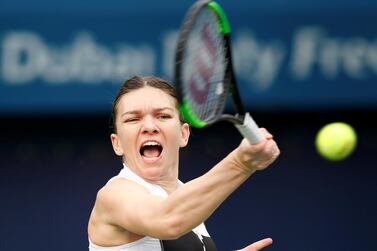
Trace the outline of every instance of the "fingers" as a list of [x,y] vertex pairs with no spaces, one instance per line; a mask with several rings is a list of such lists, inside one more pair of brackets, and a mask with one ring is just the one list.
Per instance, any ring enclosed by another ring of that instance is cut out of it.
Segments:
[[271,153],[272,154],[272,158],[275,159],[276,159],[277,156],[280,155],[280,150],[278,146],[277,147],[277,143],[273,140],[269,140],[266,144],[265,149],[266,147],[266,151]]
[[268,152],[272,154],[271,159],[275,160],[280,154],[280,150],[277,145],[275,141],[273,139],[273,135],[270,133],[264,128],[260,128],[260,129],[262,133],[265,137],[267,142],[266,143],[264,147],[266,150],[266,152]]
[[243,139],[238,147],[235,152],[236,161],[241,169],[248,172],[252,172],[265,169],[266,168],[277,159],[280,154],[280,151],[276,143],[273,138],[273,135],[264,128],[260,128],[260,130],[265,139],[260,142],[256,144],[251,144],[247,139]]
[[270,133],[264,128],[260,128],[260,130],[263,136],[267,139],[272,139],[273,137],[274,136]]
[[246,251],[257,251],[270,245],[274,242],[273,241],[271,238],[267,238],[263,239],[254,243],[247,247],[248,248],[244,250]]

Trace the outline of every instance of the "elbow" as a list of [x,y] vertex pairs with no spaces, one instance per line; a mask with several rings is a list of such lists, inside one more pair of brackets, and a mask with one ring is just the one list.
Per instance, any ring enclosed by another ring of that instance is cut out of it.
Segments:
[[165,240],[172,240],[180,238],[182,236],[191,230],[187,225],[187,221],[186,223],[183,218],[178,216],[173,216],[166,220],[165,224],[163,224],[164,228],[165,229],[161,232],[162,234],[163,235],[158,238]]

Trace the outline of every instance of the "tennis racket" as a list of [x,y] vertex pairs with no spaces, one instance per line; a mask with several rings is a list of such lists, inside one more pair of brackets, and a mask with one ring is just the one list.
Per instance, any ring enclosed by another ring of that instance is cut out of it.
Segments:
[[[224,11],[219,4],[213,1],[205,0],[199,0],[193,4],[187,13],[180,29],[175,59],[175,82],[178,95],[179,105],[180,111],[187,122],[194,127],[201,128],[206,127],[218,121],[231,121],[240,132],[251,144],[255,144],[259,142],[264,138],[257,125],[248,112],[245,112],[239,93],[232,64],[230,37],[230,25]],[[224,114],[225,107],[229,94],[232,98],[235,111],[234,115],[228,114]]]

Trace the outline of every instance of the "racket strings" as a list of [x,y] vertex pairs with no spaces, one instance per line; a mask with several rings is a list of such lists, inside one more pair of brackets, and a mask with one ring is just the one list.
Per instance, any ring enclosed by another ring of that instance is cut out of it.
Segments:
[[225,103],[226,95],[226,89],[224,85],[225,71],[227,63],[225,55],[226,51],[223,34],[219,32],[218,19],[215,13],[209,9],[203,8],[193,25],[188,38],[184,60],[185,67],[183,71],[183,76],[184,86],[183,91],[189,102],[192,110],[201,120],[208,121],[213,120],[219,116]]

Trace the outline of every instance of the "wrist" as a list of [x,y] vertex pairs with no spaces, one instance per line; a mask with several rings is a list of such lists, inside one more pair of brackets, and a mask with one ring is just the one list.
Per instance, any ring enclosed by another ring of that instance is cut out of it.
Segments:
[[234,169],[240,171],[240,172],[245,174],[245,175],[249,176],[254,173],[257,169],[256,167],[252,165],[248,157],[241,153],[241,152],[239,148],[237,148],[228,155],[230,164],[229,166]]

